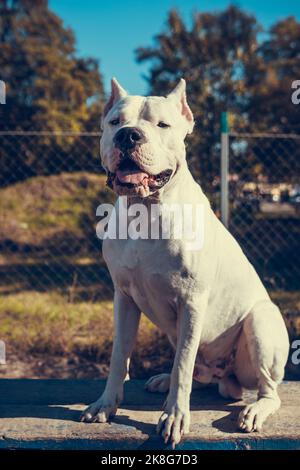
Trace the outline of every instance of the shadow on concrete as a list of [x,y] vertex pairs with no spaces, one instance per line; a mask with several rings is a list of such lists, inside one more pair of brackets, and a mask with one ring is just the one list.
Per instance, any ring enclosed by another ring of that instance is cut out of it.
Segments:
[[212,422],[212,426],[222,432],[232,434],[239,432],[237,425],[238,416],[240,412],[243,408],[243,406],[236,406],[233,411],[232,407],[227,407],[227,409],[221,408],[225,411],[226,411],[230,412],[225,416],[221,418],[217,419]]
[[[87,405],[97,399],[104,392],[105,380],[61,380],[1,379],[0,384],[0,413],[2,418],[41,418],[76,422],[80,422],[81,410],[69,408],[73,405]],[[225,400],[218,394],[216,385],[209,386],[192,392],[191,401],[191,411],[200,410],[229,412],[227,416],[212,422],[213,426],[223,432],[230,433],[237,432],[236,423],[238,414],[243,406],[231,406],[232,401]],[[144,382],[139,380],[131,380],[125,384],[124,403],[119,407],[125,409],[152,411],[161,411],[167,394],[151,393],[144,390]],[[157,442],[152,442],[152,436],[156,436],[155,425],[135,420],[126,415],[117,415],[111,422],[118,424],[132,427],[149,436],[150,440],[149,446],[153,446]]]
[[15,407],[11,406],[7,407],[3,405],[0,405],[0,414],[1,418],[30,418],[49,419],[67,421],[78,422],[80,421],[81,411],[68,408],[69,407],[57,406],[37,406],[31,405],[27,406],[23,405],[16,405]]
[[[106,380],[54,379],[0,379],[0,404],[35,405],[48,405],[52,406],[59,405],[88,404],[96,400],[103,392]],[[159,393],[150,393],[144,389],[145,381],[139,380],[131,380],[125,383],[124,398],[123,404],[124,408],[129,407],[134,407],[152,410],[156,407],[160,410],[167,394]],[[225,403],[230,403],[220,396],[215,385],[208,385],[210,386],[193,391],[191,397],[191,409],[201,409],[201,407],[220,406]]]
[[[170,449],[170,443],[164,444],[162,438],[156,434],[156,417],[162,409],[166,394],[152,394],[144,391],[144,381],[130,380],[125,386],[125,398],[122,411],[109,423],[105,425],[80,423],[81,411],[87,403],[96,400],[103,390],[106,381],[92,380],[0,380],[0,431],[0,448],[7,449],[23,448],[50,449],[80,449],[109,450],[135,449],[153,450]],[[205,389],[193,391],[191,399],[191,409],[194,413],[191,434],[186,436],[175,450],[198,450],[293,449],[299,449],[300,428],[297,419],[299,407],[299,385],[289,382],[281,385],[280,392],[284,405],[275,417],[270,420],[264,432],[249,435],[238,431],[236,425],[238,414],[242,408],[242,402],[232,402],[224,399],[217,394],[216,387],[210,386]],[[244,401],[249,404],[254,398],[256,393],[246,392]]]
[[117,415],[113,418],[112,422],[121,425],[133,427],[141,432],[150,436],[155,435],[156,431],[156,425],[149,423],[136,420],[131,418],[127,415]]

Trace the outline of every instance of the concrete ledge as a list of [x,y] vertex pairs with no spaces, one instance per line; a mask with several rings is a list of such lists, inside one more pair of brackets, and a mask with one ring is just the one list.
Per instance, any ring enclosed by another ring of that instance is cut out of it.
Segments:
[[[144,382],[135,380],[128,382],[125,387],[125,400],[113,422],[108,424],[88,424],[79,422],[79,417],[85,406],[96,399],[104,388],[104,381],[89,380],[45,380],[1,379],[0,384],[0,449],[84,449],[88,450],[169,449],[155,433],[155,427],[160,415],[165,396],[161,394],[151,394],[143,390]],[[279,412],[269,418],[262,433],[246,434],[237,432],[236,425],[237,416],[243,405],[255,399],[255,393],[247,392],[242,403],[226,401],[218,395],[214,387],[193,392],[191,401],[192,417],[191,432],[177,448],[182,450],[196,449],[300,449],[300,382],[286,382],[280,386],[280,394],[283,405]]]

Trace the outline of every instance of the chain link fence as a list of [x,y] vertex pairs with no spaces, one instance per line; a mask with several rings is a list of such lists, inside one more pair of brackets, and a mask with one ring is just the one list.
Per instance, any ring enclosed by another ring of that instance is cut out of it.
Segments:
[[[100,242],[96,236],[96,208],[101,203],[115,200],[113,194],[106,189],[99,158],[99,133],[33,133],[7,132],[0,135],[0,295],[8,295],[23,291],[58,292],[71,301],[95,301],[112,298],[112,284],[101,254]],[[228,183],[228,226],[267,285],[273,289],[295,290],[300,287],[300,170],[300,136],[289,134],[230,134],[228,140],[228,170],[226,176]],[[219,173],[213,182],[214,194],[220,194],[222,184]]]
[[227,207],[228,228],[238,241],[268,287],[272,289],[295,290],[300,288],[300,266],[298,262],[300,255],[300,135],[290,134],[240,134],[230,133],[228,142],[227,182],[228,186]]
[[99,142],[100,134],[95,132],[87,132],[83,133],[73,132],[22,132],[16,131],[6,132],[0,132],[0,188],[38,175],[51,175],[63,172],[68,172],[85,171],[95,173],[99,173],[101,170],[99,158]]
[[113,199],[113,194],[107,191],[99,157],[99,133],[87,133],[81,134],[69,132],[53,133],[45,132],[27,133],[12,132],[0,134],[0,295],[9,295],[24,291],[53,292],[59,293],[72,302],[83,301],[95,301],[112,298],[112,286],[105,264],[102,259],[100,242],[96,236],[96,209],[99,204]]

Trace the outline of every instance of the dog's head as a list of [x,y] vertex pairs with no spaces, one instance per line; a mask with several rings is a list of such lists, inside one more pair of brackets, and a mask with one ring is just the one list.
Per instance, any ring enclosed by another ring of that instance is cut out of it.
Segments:
[[180,166],[185,157],[185,149],[184,140],[187,134],[192,132],[194,123],[193,116],[186,100],[185,82],[182,78],[175,89],[166,97],[154,97],[130,96],[120,85],[115,78],[111,81],[111,95],[105,106],[102,121],[103,132],[100,145],[102,164],[108,174],[108,184],[118,195],[134,195],[146,197],[157,192],[168,183]]

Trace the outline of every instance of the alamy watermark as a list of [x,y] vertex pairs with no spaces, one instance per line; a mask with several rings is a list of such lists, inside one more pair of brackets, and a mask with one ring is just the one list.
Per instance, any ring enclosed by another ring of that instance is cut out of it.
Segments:
[[107,239],[130,239],[134,240],[141,239],[148,239],[155,240],[159,239],[170,240],[184,240],[186,250],[201,250],[204,242],[204,204],[159,204],[155,203],[147,205],[142,203],[138,203],[128,204],[128,200],[127,196],[120,196],[117,209],[113,204],[106,203],[99,205],[96,211],[96,215],[101,218],[96,228],[97,237],[102,240]]
[[300,365],[300,339],[296,339],[298,340],[294,340],[291,345],[291,349],[295,350],[291,355],[291,362],[295,365]]
[[297,105],[300,104],[300,80],[294,80],[292,83],[291,88],[295,90],[292,94],[291,96],[291,100],[293,104]]
[[0,340],[0,365],[5,365],[6,363],[6,346],[4,341]]
[[4,81],[0,80],[0,104],[6,104],[6,86]]

